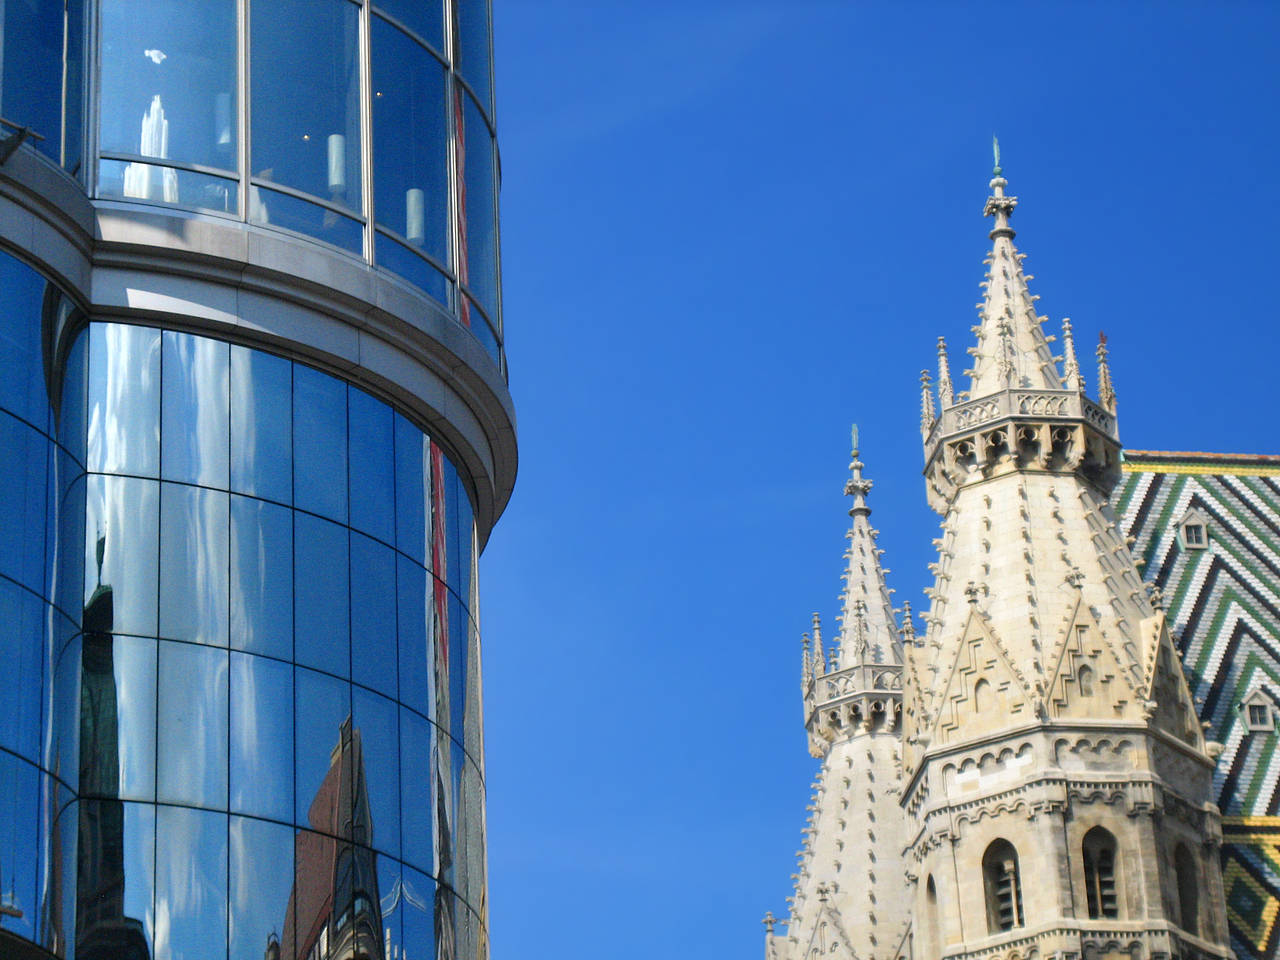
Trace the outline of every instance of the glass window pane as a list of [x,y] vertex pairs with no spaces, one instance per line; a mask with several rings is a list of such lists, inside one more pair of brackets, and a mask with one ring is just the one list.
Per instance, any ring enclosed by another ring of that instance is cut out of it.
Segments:
[[12,578],[36,592],[43,592],[45,555],[46,503],[48,492],[47,472],[51,445],[44,435],[6,413],[0,411],[0,531],[0,573]]
[[82,466],[86,461],[88,366],[88,349],[90,337],[85,329],[77,337],[69,352],[63,376],[59,411],[58,440]]
[[460,316],[464,324],[478,340],[485,351],[494,361],[498,363],[500,353],[497,336],[494,331],[496,327],[496,321],[485,317],[483,312],[476,304],[469,295],[463,294],[460,300]]
[[296,688],[295,724],[296,738],[296,795],[295,820],[299,825],[336,835],[350,823],[350,809],[340,809],[341,795],[350,798],[349,792],[339,790],[344,771],[344,763],[350,768],[350,683],[305,669],[297,669],[295,678]]
[[439,660],[436,639],[438,632],[433,597],[427,590],[429,576],[421,567],[400,556],[397,565],[397,618],[398,624],[399,700],[431,719],[437,716],[437,700],[447,679],[446,665]]
[[57,654],[53,669],[53,701],[51,707],[51,722],[45,742],[45,768],[55,775],[73,791],[77,789],[80,763],[79,741],[81,702],[80,684],[81,668],[81,644],[79,636],[74,636]]
[[315,370],[299,365],[294,370],[294,434],[293,438],[295,503],[298,507],[344,523],[347,519],[347,388],[341,381]]
[[403,859],[427,873],[435,873],[436,864],[437,830],[448,829],[438,820],[440,791],[436,775],[437,747],[438,740],[436,727],[413,712],[400,708],[401,777],[401,838]]
[[285,503],[292,503],[292,366],[289,361],[263,352],[233,345],[231,349],[231,482],[233,490]]
[[39,803],[40,787],[37,767],[9,754],[0,753],[0,864],[3,868],[3,884],[0,888],[0,908],[3,928],[33,940],[39,913],[37,895],[37,869],[40,859]]
[[393,419],[391,409],[385,404],[354,388],[349,388],[350,486],[350,520],[351,526],[388,543],[394,542]]
[[396,555],[391,549],[366,537],[352,533],[352,577],[351,602],[352,628],[352,679],[391,697],[397,696],[396,569]]
[[169,483],[163,483],[161,493],[160,634],[166,637],[223,646],[228,644],[229,615],[228,554],[229,512],[228,493]]
[[158,729],[158,800],[194,804],[225,810],[227,802],[228,700],[228,651],[198,645],[161,641],[159,652]]
[[293,871],[287,868],[294,858],[294,828],[257,820],[231,816],[230,821],[229,859],[230,863],[230,960],[264,960],[269,939],[272,935],[279,941],[285,940],[284,931],[290,898],[293,888]]
[[396,544],[399,549],[421,564],[429,562],[430,550],[427,521],[429,511],[427,498],[430,487],[429,458],[425,455],[430,443],[420,430],[403,417],[395,415]]
[[[358,212],[361,208],[359,123],[358,7],[346,0],[255,0],[251,8],[252,142],[252,175],[326,198]],[[306,26],[306,43],[299,43],[299,25]]]
[[156,681],[156,640],[86,632],[81,639],[82,661],[80,716],[81,747],[79,792],[83,796],[117,797],[149,801],[155,798]]
[[87,479],[85,546],[84,621],[86,629],[153,636],[157,633],[159,482],[132,478],[90,475]]
[[359,765],[355,771],[357,785],[363,778],[364,790],[355,790],[355,810],[353,816],[353,840],[397,856],[400,852],[400,810],[398,708],[393,701],[353,686],[352,699],[354,736]]
[[[45,606],[38,598],[9,581],[0,578],[0,661],[5,671],[5,722],[0,724],[0,745],[36,762],[40,757],[40,738],[42,707]],[[0,868],[6,862],[0,858]]]
[[101,148],[105,151],[179,160],[229,170],[236,170],[237,69],[236,6],[234,0],[204,0],[196,5],[178,0],[152,0],[142,5],[124,0],[105,0],[101,5]]
[[[82,184],[86,182],[86,166],[83,156],[84,124],[84,76],[86,53],[85,31],[87,18],[85,0],[66,0],[65,81],[63,87],[64,138],[61,161],[62,166],[78,178]],[[49,144],[46,148],[52,156],[53,145]]]
[[233,180],[160,164],[104,159],[99,164],[98,196],[102,198],[137,200],[188,207],[215,213],[234,216],[238,214],[238,183]]
[[156,924],[155,960],[201,960],[226,956],[227,925],[228,823],[227,814],[160,805],[157,812],[155,912],[163,921]]
[[[402,919],[406,908],[401,876],[402,867],[398,861],[383,855],[378,855],[376,861],[379,901],[379,905],[385,941],[384,957],[393,959],[406,957],[403,948]],[[431,954],[422,955],[430,960]]]
[[[41,429],[47,429],[48,409],[43,373],[43,362],[40,337],[43,300],[47,284],[44,278],[23,263],[4,253],[0,253],[0,299],[3,305],[0,315],[0,410],[6,410]],[[7,21],[17,5],[6,5],[0,16]],[[6,73],[10,54],[7,45],[0,53],[5,59]],[[0,86],[0,98],[6,89],[16,89]],[[10,113],[0,114],[10,120]],[[0,103],[7,103],[8,98],[2,98]]]
[[[68,481],[61,477],[56,478],[55,488],[66,484],[66,493],[62,494],[60,507],[56,512],[57,532],[49,537],[53,547],[53,555],[50,560],[52,582],[50,591],[59,610],[79,623],[83,608],[86,551],[76,548],[77,544],[85,543],[87,477],[82,474]],[[55,466],[65,474],[76,468],[68,466],[71,459],[60,453],[55,460]]]
[[394,273],[415,286],[448,309],[450,303],[449,294],[451,286],[447,277],[425,258],[386,234],[379,231],[376,241],[376,261],[379,266]]
[[467,620],[468,640],[468,650],[465,719],[461,738],[467,751],[478,764],[483,765],[483,745],[482,704],[480,674],[481,650],[479,632],[474,619]]
[[459,871],[458,892],[468,904],[478,906],[484,902],[486,885],[485,819],[484,787],[477,768],[469,759],[465,763],[458,804],[459,811],[463,870]]
[[383,19],[372,18],[372,50],[374,182],[378,221],[443,264],[448,264],[448,134],[444,67],[420,45]]
[[447,591],[448,620],[448,666],[450,693],[450,711],[448,723],[448,731],[460,740],[464,739],[464,718],[467,701],[467,660],[469,644],[469,620],[460,600],[452,591]]
[[61,69],[63,42],[63,13],[61,5],[34,3],[6,3],[0,9],[0,35],[4,41],[0,49],[0,116],[15,123],[29,126],[46,139],[35,146],[57,161],[61,113]]
[[231,499],[231,573],[230,640],[232,648],[293,660],[293,513],[289,508],[234,494]]
[[443,13],[440,0],[377,0],[376,6],[398,20],[438,50],[443,51],[442,35],[443,31]]
[[444,476],[444,495],[446,506],[445,526],[447,539],[447,577],[437,569],[437,575],[446,580],[449,587],[460,596],[466,597],[466,578],[470,564],[469,557],[464,561],[462,555],[462,516],[460,510],[462,502],[469,502],[465,492],[461,490],[457,469],[447,457],[442,457]]
[[344,677],[350,675],[349,616],[349,583],[348,528],[298,512],[295,518],[295,652],[297,662]]
[[274,226],[298,232],[333,245],[358,256],[363,256],[363,227],[362,222],[336,212],[332,209],[282,192],[254,185],[249,188],[249,221],[256,224]]
[[482,106],[492,114],[492,103],[489,35],[490,31],[489,0],[454,0],[456,49],[455,67],[476,93]]
[[229,398],[228,383],[229,345],[221,341],[166,331],[163,335],[162,364],[162,418],[161,457],[163,478],[224,489],[228,487],[229,438],[228,419]]
[[230,809],[291,823],[294,806],[293,778],[293,667],[289,664],[257,656],[232,653],[230,687]]
[[436,934],[439,925],[440,933],[451,941],[453,921],[452,914],[452,904],[447,898],[447,890],[438,887],[431,877],[422,872],[406,867],[403,871],[404,902],[403,931],[404,954],[410,957],[460,956],[451,949],[442,945],[438,954]]
[[461,172],[457,216],[459,234],[464,240],[464,250],[460,251],[457,268],[459,281],[469,289],[490,316],[497,317],[497,252],[494,143],[488,127],[472,99],[459,87],[454,86],[455,116],[459,127],[456,140],[457,168]]
[[[77,893],[79,924],[74,925],[79,942],[120,943],[119,956],[149,957],[156,932],[165,926],[155,922],[156,807],[147,803],[83,800],[69,809],[78,811],[79,863],[95,865],[96,869],[72,871],[78,881],[65,884]],[[74,824],[69,832],[76,833]]]
[[160,330],[124,324],[96,323],[90,326],[89,370],[88,465],[90,470],[153,477],[158,476],[159,456],[159,416]]

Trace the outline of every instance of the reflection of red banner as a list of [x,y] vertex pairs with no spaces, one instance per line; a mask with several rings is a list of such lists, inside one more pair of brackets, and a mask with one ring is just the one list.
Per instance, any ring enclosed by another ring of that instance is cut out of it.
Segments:
[[[457,274],[461,287],[469,287],[466,187],[466,151],[463,109],[463,92],[455,84],[454,93],[453,118],[455,129],[455,181],[457,200],[455,214],[458,229]],[[471,327],[471,307],[466,295],[460,295],[458,305],[459,318],[465,327]]]
[[431,538],[432,548],[433,596],[436,620],[438,624],[437,644],[440,658],[447,671],[449,650],[449,634],[447,583],[447,533],[448,529],[443,465],[444,460],[441,448],[432,441],[430,447],[431,473]]

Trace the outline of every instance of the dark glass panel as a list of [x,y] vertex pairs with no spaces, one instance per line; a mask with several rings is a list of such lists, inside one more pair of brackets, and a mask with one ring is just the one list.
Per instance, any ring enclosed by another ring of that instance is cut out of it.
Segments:
[[65,80],[63,90],[64,128],[64,142],[62,146],[62,166],[76,175],[82,184],[86,181],[86,165],[83,158],[85,70],[86,49],[85,32],[87,18],[85,0],[66,0]]
[[260,351],[233,345],[230,351],[231,386],[231,488],[236,491],[286,503],[292,502],[292,366],[289,361]]
[[[43,362],[40,338],[42,309],[47,284],[44,278],[23,263],[0,251],[0,383],[0,410],[5,410],[44,430],[48,428],[49,413],[43,374]],[[7,4],[0,13],[5,21],[12,19],[16,4]],[[12,88],[0,83],[0,103],[7,103],[9,97],[3,95]],[[0,52],[4,59],[7,72],[10,48],[5,44]],[[0,113],[7,119],[14,119],[10,113]]]
[[394,702],[358,687],[353,687],[352,700],[354,734],[359,765],[355,771],[357,788],[354,795],[353,840],[397,856],[400,852],[400,814],[398,709]]
[[465,240],[465,259],[460,257],[457,269],[460,282],[471,291],[489,316],[497,318],[497,251],[494,142],[488,127],[472,99],[459,87],[455,87],[455,117],[458,128],[457,140],[458,168],[462,173],[459,191],[457,218],[461,237]]
[[[294,877],[288,866],[294,859],[294,828],[248,818],[232,816],[230,820],[229,849],[230,873],[230,915],[229,960],[262,960],[270,956],[267,944],[292,938],[292,915],[288,912]],[[290,925],[288,937],[284,934],[287,921]]]
[[237,167],[237,70],[236,5],[234,0],[204,0],[196,5],[180,0],[151,0],[142,6],[126,0],[103,0],[101,7],[101,150],[172,159],[234,171]]
[[[255,0],[251,8],[252,142],[252,175],[322,197],[358,212],[361,206],[359,70],[357,53],[359,38],[358,7],[346,0]],[[306,26],[305,43],[299,43],[299,26]]]
[[0,751],[0,868],[4,869],[0,888],[0,928],[34,939],[38,914],[37,875],[39,860],[39,815],[40,781],[36,766]]
[[229,179],[165,165],[104,159],[99,164],[98,197],[105,199],[136,200],[194,208],[215,213],[234,216],[238,214],[238,182]]
[[440,0],[377,0],[375,6],[394,17],[439,51],[443,51],[443,13]]
[[288,508],[256,499],[232,495],[231,500],[231,565],[230,640],[232,648],[293,660],[293,512]]
[[43,591],[48,480],[47,474],[51,445],[45,436],[7,413],[0,411],[0,531],[0,574],[12,578],[37,593]]
[[229,625],[228,543],[229,531],[229,498],[225,492],[168,483],[163,483],[161,494],[160,633],[164,637],[222,646],[227,645]]
[[482,106],[492,115],[490,36],[490,13],[488,0],[454,0],[455,67],[476,93]]
[[90,470],[154,477],[159,474],[159,430],[160,330],[118,323],[95,323],[90,326],[88,401],[88,466]]
[[299,507],[343,523],[347,522],[347,388],[340,380],[298,364],[294,372],[294,433],[293,440],[295,505]]
[[230,700],[230,810],[291,822],[294,808],[294,775],[293,752],[294,725],[293,668],[290,664],[261,657],[232,652],[231,657]]
[[465,486],[459,474],[455,512],[457,519],[457,540],[458,566],[457,591],[467,608],[475,614],[473,602],[476,595],[475,579],[477,574],[475,545],[474,512]]
[[352,679],[394,698],[397,694],[396,554],[387,546],[353,532],[351,565],[352,583],[351,595],[352,637]]
[[61,394],[59,410],[58,439],[62,445],[82,466],[87,460],[87,424],[88,358],[89,336],[86,329],[77,336],[68,354],[61,384]]
[[444,265],[448,263],[448,134],[444,68],[434,57],[397,28],[376,16],[372,20],[372,57],[374,164],[374,187],[378,222],[391,229]]
[[155,911],[157,918],[155,944],[155,960],[199,960],[225,957],[227,936],[228,850],[228,819],[225,813],[161,806],[157,810]]
[[400,712],[401,781],[401,838],[403,859],[429,873],[435,873],[438,832],[444,826],[439,819],[437,768],[438,754],[438,739],[435,726],[416,714],[401,707]]
[[460,489],[460,482],[457,469],[447,457],[441,457],[444,474],[445,525],[447,550],[446,576],[437,569],[437,576],[446,579],[448,586],[461,597],[467,597],[466,582],[469,575],[470,561],[469,555],[464,561],[462,553],[463,517],[460,508],[462,502],[468,503],[466,493]]
[[221,341],[165,330],[162,348],[162,404],[161,471],[164,478],[227,490],[229,481],[229,433],[228,420],[229,398],[229,345]]
[[249,221],[258,224],[275,226],[299,232],[333,245],[358,256],[363,254],[363,226],[359,221],[338,213],[330,208],[282,192],[252,185],[249,189]]
[[377,237],[376,258],[378,265],[397,274],[417,287],[447,308],[449,304],[450,281],[443,273],[419,254],[387,235],[380,232]]
[[54,657],[52,702],[50,706],[50,721],[46,728],[44,767],[56,776],[73,791],[78,789],[81,758],[79,746],[81,703],[81,639],[77,634]]
[[156,640],[131,637],[117,637],[88,630],[81,638],[79,791],[81,795],[151,801],[155,798],[156,728]]
[[61,497],[60,508],[56,511],[57,533],[50,538],[53,549],[51,564],[52,583],[50,591],[59,609],[78,623],[82,617],[86,552],[79,547],[85,540],[87,478],[82,474],[68,481],[64,480],[66,474],[76,469],[64,454],[59,454],[54,465],[60,469],[64,476],[56,478],[56,486],[67,484],[66,492]]
[[438,958],[442,960],[459,956],[453,949],[453,904],[449,901],[447,890],[438,886],[430,876],[406,866],[403,870],[403,950],[408,957]]
[[430,577],[422,568],[400,556],[397,565],[398,617],[399,700],[433,720],[437,715],[437,701],[443,695],[447,680],[447,664],[442,662],[436,640],[439,633],[433,594],[428,592]]
[[60,830],[79,831],[74,886],[76,891],[75,960],[143,960],[151,956],[156,933],[168,927],[155,922],[157,904],[155,900],[156,807],[151,804],[111,800],[81,800],[67,810],[78,811],[78,823],[63,817]]
[[94,618],[94,630],[155,636],[157,631],[159,482],[132,478],[90,475],[87,480],[85,547],[84,619],[88,630],[90,617]]
[[430,553],[428,492],[430,488],[429,457],[429,442],[420,430],[400,415],[395,416],[395,460],[396,544],[399,549],[421,564],[429,562]]
[[295,517],[295,652],[297,662],[344,677],[350,673],[349,614],[349,581],[348,528],[299,512]]
[[161,641],[159,651],[158,716],[158,765],[157,792],[159,800],[225,809],[227,804],[228,756],[228,654],[226,650],[190,644]]
[[350,822],[351,766],[350,684],[306,669],[297,669],[295,677],[296,787],[295,820],[299,825],[334,834],[347,830]]
[[60,149],[63,30],[62,4],[19,2],[9,2],[0,6],[0,54],[2,58],[0,77],[0,116],[15,123],[29,126],[45,139],[41,142],[31,141],[38,149],[58,162]]
[[348,399],[350,451],[350,520],[351,526],[388,543],[394,542],[393,416],[389,406],[354,388],[348,388]]
[[[6,579],[0,578],[0,661],[5,671],[4,722],[0,724],[0,745],[36,762],[40,759],[43,678],[45,605],[39,598]],[[6,863],[0,857],[0,869]]]
[[458,597],[451,591],[447,593],[449,698],[450,706],[448,725],[449,732],[461,741],[464,737],[468,684],[467,671],[470,641],[469,627],[470,621]]

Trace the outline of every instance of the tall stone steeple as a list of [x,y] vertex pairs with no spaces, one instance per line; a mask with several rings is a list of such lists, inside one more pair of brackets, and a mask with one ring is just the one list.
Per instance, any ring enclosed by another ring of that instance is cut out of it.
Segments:
[[[813,792],[787,920],[765,918],[767,960],[804,960],[811,957],[869,960],[891,960],[906,925],[908,902],[903,896],[904,878],[901,854],[905,841],[899,796],[902,673],[900,640],[866,499],[873,483],[864,477],[855,426],[850,474],[844,492],[852,498],[839,634],[824,652],[820,618],[814,613],[811,640],[806,634],[802,670],[802,696],[810,753],[822,761]],[[786,933],[773,931],[776,923],[786,924]]]
[[[1120,446],[1105,348],[1100,348],[1100,404],[1086,397],[1070,325],[1064,321],[1065,371],[1060,371],[1042,327],[1009,221],[1018,200],[1008,195],[998,157],[984,214],[994,220],[967,393],[941,397],[937,410],[923,422],[928,501],[944,518],[926,631],[907,651],[903,727],[903,795],[912,919],[910,955],[917,960],[971,957],[1228,957],[1219,857],[1219,814],[1209,798],[1213,765],[1162,612],[1148,595],[1106,500],[1119,475]],[[951,380],[944,364],[938,382]]]

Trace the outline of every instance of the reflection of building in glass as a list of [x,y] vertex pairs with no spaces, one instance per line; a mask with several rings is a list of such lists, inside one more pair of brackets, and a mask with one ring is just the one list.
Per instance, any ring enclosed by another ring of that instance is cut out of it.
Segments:
[[[0,300],[0,660],[11,675],[0,731],[0,957],[140,960],[170,956],[485,960],[487,951],[476,558],[513,490],[517,452],[501,335],[489,2],[459,0],[392,13],[379,1],[317,5],[308,0],[69,1],[8,5],[0,50],[6,74],[31,61],[29,115],[8,114],[46,138],[21,145],[0,167],[1,245]],[[33,61],[18,37],[54,37]]]

